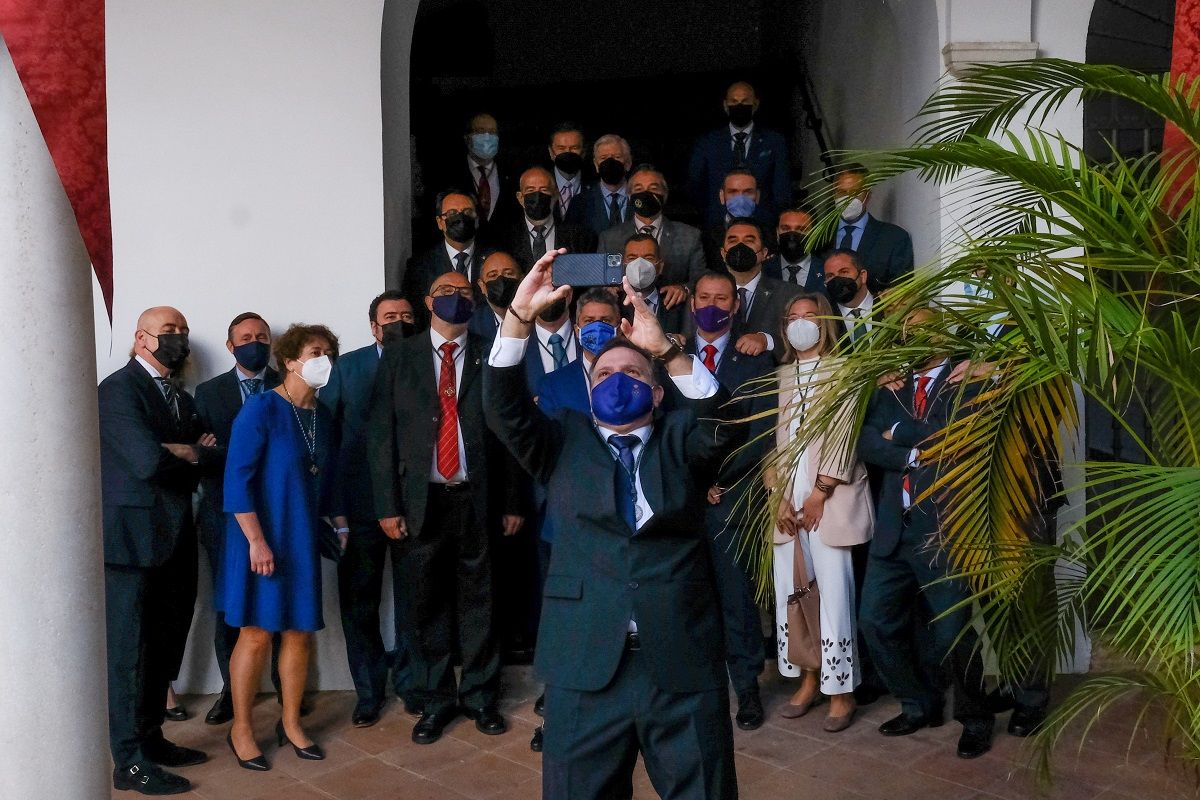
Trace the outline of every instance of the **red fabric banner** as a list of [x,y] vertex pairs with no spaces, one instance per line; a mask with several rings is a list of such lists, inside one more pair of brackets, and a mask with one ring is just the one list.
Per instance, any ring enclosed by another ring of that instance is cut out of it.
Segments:
[[104,0],[0,0],[0,35],[4,39],[68,197],[103,294],[110,321],[112,317],[113,289],[113,257],[107,150],[107,125],[105,68]]
[[[1172,52],[1171,76],[1173,81],[1183,74],[1194,81],[1200,74],[1200,0],[1177,0]],[[1192,145],[1174,125],[1167,125],[1164,133],[1163,154],[1164,164],[1178,163],[1178,159],[1183,159],[1183,169],[1174,186],[1182,191],[1168,201],[1167,212],[1175,212],[1190,199],[1188,188],[1192,180],[1198,155]]]

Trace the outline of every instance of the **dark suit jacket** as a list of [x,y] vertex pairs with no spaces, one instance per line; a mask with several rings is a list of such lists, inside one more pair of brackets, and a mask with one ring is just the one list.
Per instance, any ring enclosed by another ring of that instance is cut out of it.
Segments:
[[179,421],[175,420],[159,387],[139,362],[132,358],[124,367],[105,378],[98,387],[104,558],[106,564],[151,568],[166,563],[182,539],[193,531],[192,495],[202,474],[212,469],[218,458],[210,448],[197,448],[201,462],[196,466],[178,458],[160,446],[165,443],[194,444],[205,431],[191,396],[178,388]]
[[[367,429],[367,443],[376,518],[405,516],[410,536],[420,536],[426,513],[430,473],[441,415],[429,331],[404,340],[386,349],[375,380]],[[459,419],[466,453],[466,467],[477,524],[481,526],[495,513],[525,514],[527,503],[527,479],[486,426],[483,414],[483,390],[479,376],[485,353],[483,340],[468,334],[461,382],[457,389]],[[500,508],[490,509],[491,484],[498,483],[497,497],[503,498]]]
[[[439,239],[436,244],[419,254],[415,255],[408,260],[403,279],[402,290],[419,314],[427,315],[424,300],[433,281],[439,276],[447,272],[455,270],[455,264],[451,261],[443,239]],[[482,263],[492,250],[480,245],[477,237],[475,249],[471,262],[469,278],[473,285],[478,278]]]
[[647,669],[660,690],[672,693],[725,689],[721,620],[703,523],[705,494],[721,458],[734,444],[738,426],[715,425],[727,393],[691,403],[690,409],[657,415],[640,467],[641,484],[654,514],[636,533],[630,531],[617,509],[614,489],[616,462],[587,415],[567,410],[550,419],[533,404],[521,368],[484,368],[487,422],[535,479],[547,486],[547,513],[557,533],[546,583],[535,667],[549,685],[580,691],[598,691],[610,683],[624,654],[627,626],[631,616],[637,620]]
[[914,270],[914,258],[912,240],[907,231],[896,225],[869,216],[856,252],[868,270],[868,280],[872,291],[877,294]]
[[784,352],[784,344],[781,334],[781,326],[784,313],[791,300],[802,291],[800,287],[764,275],[759,280],[748,315],[740,311],[738,328],[743,332],[764,332],[772,337],[774,344],[772,353],[777,364]]
[[[555,248],[565,248],[572,253],[588,253],[596,251],[597,237],[593,231],[584,227],[564,222],[554,222]],[[515,259],[524,271],[529,271],[535,260],[532,253],[530,237],[525,219],[523,217],[507,228],[502,248]]]
[[[911,376],[900,389],[878,388],[872,397],[857,445],[858,456],[867,464],[878,468],[881,472],[875,531],[870,546],[872,556],[886,557],[895,553],[905,527],[903,520],[902,482],[905,471],[910,475],[911,497],[914,501],[930,488],[937,477],[938,464],[923,464],[908,470],[910,453],[943,429],[952,419],[956,403],[965,403],[983,388],[980,382],[968,384],[960,391],[960,387],[946,384],[952,365],[947,364],[934,382],[927,389],[926,415],[920,420],[914,418],[915,382]],[[939,530],[939,499],[927,498],[909,508],[907,528],[922,540]],[[894,425],[896,429],[890,442],[881,435]]]
[[[826,294],[825,284],[824,259],[818,257],[814,254],[810,260],[809,271],[802,289],[804,292]],[[766,276],[785,283],[789,283],[783,280],[782,256],[776,254],[763,262],[762,273]]]
[[[693,150],[688,170],[688,182],[693,201],[708,225],[718,225],[724,212],[719,202],[719,193],[725,176],[733,167],[732,138],[727,124],[699,138]],[[789,206],[792,200],[788,150],[782,135],[755,122],[747,149],[747,167],[756,177],[760,195],[759,205],[770,214],[777,216],[780,210]]]
[[[725,216],[722,210],[715,222],[706,226],[702,240],[707,269],[713,271],[722,272],[727,270],[721,252],[724,242],[726,230],[726,223]],[[776,232],[777,217],[771,217],[761,208],[757,208],[752,218],[758,222],[762,233],[764,247],[770,252],[775,252],[778,247]]]
[[[694,283],[706,270],[704,250],[699,229],[687,224],[664,218],[659,244],[664,264],[661,281],[665,285]],[[637,232],[637,219],[631,219],[605,231],[599,237],[600,252],[621,253],[627,240]]]
[[[338,485],[342,492],[340,507],[345,509],[351,520],[362,523],[376,521],[367,454],[367,424],[374,384],[381,358],[376,343],[372,343],[366,346],[341,355],[336,362],[328,384],[318,392],[319,401],[329,409],[339,432],[340,440],[337,462]],[[420,334],[410,338],[421,338]]]
[[489,304],[485,301],[477,302],[474,314],[468,324],[469,332],[482,338],[489,348],[494,340],[498,330],[494,312]]
[[[496,244],[496,240],[521,213],[515,198],[517,188],[516,171],[502,153],[494,162],[499,180],[499,195],[491,198],[493,212],[487,221],[480,217],[477,240],[486,244]],[[459,148],[441,164],[441,169],[436,170],[424,183],[433,189],[433,194],[446,190],[460,191],[472,197],[479,209],[478,186],[479,174],[468,169],[466,149]]]
[[583,356],[561,368],[545,375],[537,395],[538,405],[547,416],[553,416],[564,409],[572,409],[581,413],[590,414],[590,398]]
[[[566,223],[585,227],[599,235],[610,227],[608,211],[604,198],[604,193],[598,181],[586,185],[572,201],[564,220]],[[632,218],[632,204],[627,199],[623,216],[623,222]]]
[[[198,385],[195,392],[195,401],[204,431],[212,433],[218,441],[213,449],[216,472],[202,477],[200,483],[202,491],[198,507],[199,534],[208,546],[214,545],[224,537],[226,524],[223,502],[224,467],[233,422],[240,411],[243,403],[236,367]],[[267,366],[264,377],[263,392],[279,386],[281,378],[275,369]]]

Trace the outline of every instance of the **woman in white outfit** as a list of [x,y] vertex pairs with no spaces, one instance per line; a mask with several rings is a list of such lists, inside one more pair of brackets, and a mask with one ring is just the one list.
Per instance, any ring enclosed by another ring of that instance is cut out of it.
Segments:
[[[783,459],[776,466],[773,486],[779,499],[778,526],[774,532],[774,572],[780,672],[786,676],[802,676],[801,686],[780,713],[789,718],[803,716],[822,694],[830,697],[831,707],[823,728],[832,733],[848,728],[856,710],[853,691],[861,679],[856,644],[855,587],[850,547],[870,540],[874,525],[874,513],[865,469],[854,454],[849,420],[813,439],[793,463]],[[823,388],[815,383],[833,373],[838,332],[828,300],[821,294],[802,294],[789,305],[781,325],[787,352],[778,370],[780,415],[776,447],[782,453],[794,439],[806,413],[813,409]],[[821,672],[801,670],[787,660],[787,599],[794,591],[794,558],[804,558],[806,575],[816,580],[820,595]]]

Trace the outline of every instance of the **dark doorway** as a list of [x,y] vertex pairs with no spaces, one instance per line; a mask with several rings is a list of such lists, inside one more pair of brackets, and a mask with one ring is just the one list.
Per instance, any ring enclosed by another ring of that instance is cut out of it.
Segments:
[[[619,133],[631,142],[635,163],[652,162],[665,171],[672,188],[668,214],[683,221],[696,221],[682,190],[693,140],[703,132],[726,121],[720,109],[724,89],[732,80],[745,79],[756,85],[762,105],[757,120],[790,138],[793,177],[802,175],[794,133],[801,73],[797,66],[805,4],[746,0],[693,0],[687,4],[620,0],[598,3],[570,0],[537,6],[515,0],[424,0],[419,7],[413,38],[411,65],[411,124],[415,144],[414,175],[435,176],[446,159],[461,159],[465,120],[474,112],[487,111],[498,118],[502,156],[518,171],[534,164],[549,164],[546,148],[552,126],[567,119],[583,127],[589,142],[606,133]],[[415,188],[419,201],[414,222],[414,236],[429,233],[432,196],[441,188],[421,182]]]

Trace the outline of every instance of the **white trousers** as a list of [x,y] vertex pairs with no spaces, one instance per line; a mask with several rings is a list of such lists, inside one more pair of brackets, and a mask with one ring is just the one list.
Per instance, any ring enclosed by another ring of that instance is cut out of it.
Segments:
[[798,677],[802,671],[787,660],[787,598],[794,592],[793,567],[794,550],[797,539],[802,546],[808,573],[816,579],[820,593],[821,641],[822,653],[821,691],[827,695],[844,694],[852,691],[862,681],[856,649],[855,586],[850,547],[832,547],[824,544],[817,533],[802,531],[794,540],[774,545],[773,564],[776,599],[776,618],[777,660],[780,673],[787,677]]

